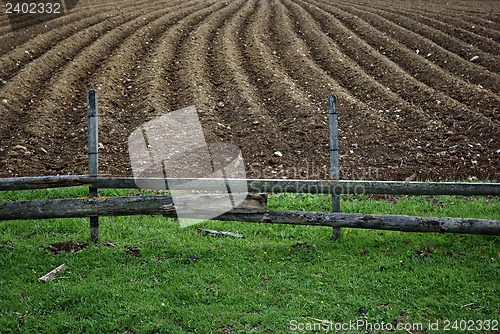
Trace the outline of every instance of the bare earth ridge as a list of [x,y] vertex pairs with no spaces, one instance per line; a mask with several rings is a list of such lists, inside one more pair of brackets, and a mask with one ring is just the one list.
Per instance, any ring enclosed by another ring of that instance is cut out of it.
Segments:
[[141,124],[157,116],[191,105],[196,105],[208,142],[231,142],[242,149],[249,178],[277,178],[328,179],[329,175],[327,96],[333,93],[338,96],[341,179],[403,180],[413,174],[419,179],[500,179],[500,4],[497,0],[452,1],[370,0],[262,0],[220,1],[82,0],[70,13],[48,22],[18,21],[14,33],[3,7],[0,16],[0,177],[27,176],[85,173],[87,168],[86,91],[91,88],[98,89],[100,140],[100,172],[120,176],[132,176],[127,144],[128,135]]

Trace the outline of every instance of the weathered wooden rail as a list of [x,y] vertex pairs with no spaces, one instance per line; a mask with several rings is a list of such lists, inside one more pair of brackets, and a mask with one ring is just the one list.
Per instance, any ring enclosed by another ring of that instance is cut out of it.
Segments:
[[[182,209],[183,214],[189,214],[190,205],[196,199],[210,201],[210,206],[201,211],[199,206],[194,212],[200,216],[192,218],[201,218],[205,215],[209,215],[213,212],[221,212],[219,208],[224,208],[228,200],[228,195],[175,195],[175,207],[172,196],[137,196],[115,197],[81,198],[76,198],[45,200],[5,202],[0,202],[0,220],[44,219],[55,218],[67,218],[101,216],[159,215],[164,215],[170,217],[176,217],[176,209]],[[246,213],[265,213],[267,205],[267,195],[248,194],[245,200],[229,213],[235,214]]]
[[[336,181],[322,180],[291,180],[257,179],[240,180],[228,179],[233,185],[239,182],[246,183],[249,193],[301,193],[324,194],[382,194],[405,195],[451,195],[474,196],[500,196],[500,183],[458,182],[416,182],[394,181],[362,181],[340,180]],[[88,186],[94,188],[132,189],[136,188],[149,189],[168,189],[168,182],[164,179],[139,179],[124,177],[97,177],[81,175],[36,177],[6,178],[0,179],[0,191],[37,189],[74,186]],[[170,179],[176,181],[176,191],[180,186],[184,185],[183,190],[218,190],[220,186],[220,179],[196,179],[197,183],[189,182],[193,179]],[[136,184],[141,183],[141,188]]]
[[429,217],[422,217],[399,215],[357,214],[358,213],[323,212],[273,211],[269,210],[264,213],[251,213],[247,214],[243,213],[239,214],[227,213],[213,219],[218,220],[286,224],[357,228],[370,229],[393,230],[409,232],[427,232],[500,235],[500,220],[475,219],[467,218]]
[[[394,215],[384,215],[345,213],[281,211],[267,210],[266,195],[249,194],[246,200],[233,210],[213,218],[213,220],[240,221],[259,223],[269,223],[359,228],[403,231],[408,232],[430,232],[476,234],[500,235],[500,220],[495,220],[463,218],[421,217]],[[0,202],[0,220],[16,220],[102,216],[159,215],[176,218],[176,208],[182,207],[183,197],[176,196],[176,207],[173,206],[172,196],[134,196],[126,197],[61,199],[30,201]],[[198,218],[205,219],[204,215],[217,210],[217,198],[225,199],[223,195],[210,195],[203,195],[211,197],[212,206],[204,211],[196,210],[190,218]],[[187,203],[191,200],[193,196],[184,196]]]

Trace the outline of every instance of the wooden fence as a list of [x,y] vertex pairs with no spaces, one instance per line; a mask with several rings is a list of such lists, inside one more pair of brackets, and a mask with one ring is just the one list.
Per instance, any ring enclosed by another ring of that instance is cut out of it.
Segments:
[[[237,182],[246,182],[250,193],[242,204],[230,211],[218,216],[212,220],[327,226],[336,228],[345,227],[404,231],[409,232],[440,232],[474,234],[500,235],[500,220],[464,218],[419,217],[396,215],[383,215],[329,212],[267,211],[267,196],[259,193],[298,193],[331,194],[338,196],[342,194],[397,194],[420,195],[483,195],[500,196],[500,183],[405,182],[359,181],[278,180],[229,180],[233,184]],[[167,217],[176,217],[171,196],[132,196],[103,198],[96,197],[30,201],[0,202],[0,220],[40,219],[53,218],[134,215],[163,215]],[[136,179],[128,178],[99,177],[81,175],[71,176],[9,178],[0,179],[0,191],[5,191],[77,186],[84,186],[92,188],[137,188]],[[221,181],[216,179],[198,179],[196,189],[190,187],[191,182],[176,182],[176,185],[185,184],[184,190],[214,190]],[[163,189],[168,189],[168,179],[141,179],[141,185],[147,180],[152,185],[161,184]],[[203,195],[214,197],[223,195]],[[182,181],[193,181],[187,178]],[[211,204],[215,198],[210,198]]]
[[[242,180],[226,179],[233,185],[239,184],[251,194],[237,207],[230,211],[218,216],[214,220],[244,221],[249,222],[329,226],[333,228],[333,238],[340,236],[340,227],[394,230],[413,232],[441,232],[500,235],[500,220],[495,220],[454,218],[420,217],[347,213],[341,213],[339,196],[345,194],[443,195],[482,196],[500,196],[500,183],[479,183],[372,181],[351,181],[339,180],[337,113],[336,97],[332,94],[328,99],[329,111],[331,181],[307,180]],[[98,177],[98,120],[97,91],[90,90],[87,97],[88,113],[88,133],[89,175],[8,178],[0,179],[0,191],[26,190],[61,187],[82,186],[89,187],[89,198],[83,198],[30,201],[0,202],[0,220],[44,219],[49,218],[82,217],[90,217],[91,240],[97,242],[98,238],[99,216],[140,215],[163,215],[167,217],[176,217],[172,196],[139,196],[103,198],[97,197],[99,188],[138,188],[136,178]],[[332,196],[332,212],[304,212],[267,210],[267,196],[258,193],[300,193],[327,194]],[[197,179],[195,183],[190,179],[140,179],[141,188],[162,189],[168,190],[168,180],[175,181],[176,190],[189,190],[208,191],[219,190],[220,179]],[[216,204],[221,195],[202,195],[211,196],[210,203]],[[190,188],[191,184],[196,184],[196,189]],[[174,206],[179,207],[178,197]],[[180,189],[181,183],[186,188]]]

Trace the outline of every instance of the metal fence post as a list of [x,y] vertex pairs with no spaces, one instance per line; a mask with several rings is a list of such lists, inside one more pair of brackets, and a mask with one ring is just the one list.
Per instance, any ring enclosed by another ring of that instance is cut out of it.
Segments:
[[[329,110],[328,114],[329,122],[329,130],[330,152],[331,180],[339,180],[339,155],[338,132],[337,105],[337,99],[335,95],[331,94],[328,98],[328,106]],[[339,195],[332,194],[332,212],[340,212],[340,199]],[[340,228],[333,227],[332,236],[334,240],[338,239],[341,233]]]
[[[88,153],[89,171],[89,175],[98,176],[98,114],[97,91],[94,89],[89,89],[87,96],[88,120]],[[92,242],[96,243],[99,238],[99,220],[98,216],[90,216],[90,230]],[[89,197],[97,197],[98,193],[98,189],[93,187],[89,187]]]

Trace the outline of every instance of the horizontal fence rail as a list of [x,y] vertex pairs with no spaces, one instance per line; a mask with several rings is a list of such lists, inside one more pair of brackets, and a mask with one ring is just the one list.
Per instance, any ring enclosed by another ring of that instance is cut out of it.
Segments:
[[[358,228],[402,231],[407,232],[426,232],[500,235],[500,220],[495,220],[464,218],[425,217],[347,213],[280,211],[266,210],[266,195],[249,195],[246,201],[236,208],[210,220],[239,221],[261,223],[268,223]],[[136,196],[128,197],[65,199],[7,202],[0,202],[0,220],[44,219],[53,218],[104,216],[159,215],[173,218],[177,217],[171,196]],[[188,218],[206,219],[203,212],[197,212]]]
[[[210,200],[210,206],[203,210],[197,207],[194,214],[203,215],[195,218],[202,218],[214,212],[220,212],[219,208],[226,202],[228,195],[175,195],[175,207],[172,196],[137,196],[115,197],[85,198],[76,198],[44,200],[5,202],[0,202],[0,220],[46,219],[55,218],[70,218],[100,216],[158,215],[165,215],[171,217],[176,217],[176,210],[182,208],[185,213],[194,199]],[[234,214],[245,213],[262,213],[266,211],[267,203],[266,195],[249,194],[243,202],[229,212]],[[206,199],[202,197],[211,197]]]
[[[322,180],[285,180],[263,179],[226,179],[232,184],[245,183],[250,193],[297,193],[330,194],[338,195],[343,194],[381,194],[404,195],[451,195],[474,196],[500,196],[500,183],[456,182],[417,182],[395,181],[360,181],[342,180],[336,181]],[[112,177],[99,177],[80,175],[63,176],[7,178],[0,178],[0,191],[24,190],[63,187],[74,186],[89,186],[95,188],[136,189],[135,188],[168,190],[168,180],[175,181],[176,190],[197,190],[204,191],[219,190],[220,184],[220,179],[175,179]]]
[[500,220],[495,220],[464,218],[424,217],[397,215],[367,214],[332,212],[273,211],[269,210],[265,213],[253,214],[234,214],[228,213],[213,219],[215,220],[240,221],[262,223],[268,223],[338,227],[390,230],[409,232],[424,232],[453,233],[495,235],[500,235]]

